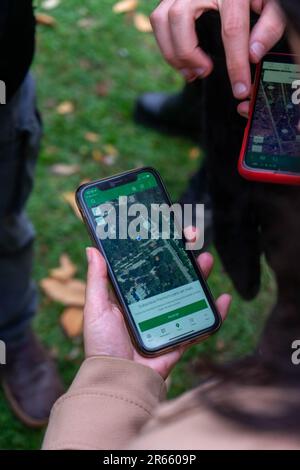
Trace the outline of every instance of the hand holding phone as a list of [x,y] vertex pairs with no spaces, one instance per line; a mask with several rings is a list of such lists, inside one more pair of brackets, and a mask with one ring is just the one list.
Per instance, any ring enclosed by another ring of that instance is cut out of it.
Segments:
[[[124,312],[121,312],[120,307],[116,302],[109,294],[107,269],[106,264],[104,259],[96,248],[87,248],[88,266],[88,275],[86,301],[84,316],[84,333],[85,351],[87,357],[96,356],[110,356],[134,361],[151,368],[161,375],[164,379],[168,376],[171,370],[176,364],[185,350],[186,346],[180,346],[175,350],[162,356],[151,358],[145,358],[135,349],[127,329],[124,319]],[[205,278],[208,277],[213,265],[213,257],[207,253],[198,256],[198,263]],[[223,294],[216,302],[219,311],[224,322],[229,309],[231,299],[229,295]]]
[[[143,168],[84,185],[79,188],[76,196],[78,205],[92,239],[105,259],[109,276],[122,309],[127,327],[136,348],[144,356],[156,356],[197,341],[217,331],[221,324],[221,319],[208,287],[192,253],[185,246],[182,228],[178,229],[173,218],[167,217],[168,211],[159,219],[155,219],[152,209],[156,207],[166,209],[171,209],[171,203],[165,188],[157,172],[150,168]],[[139,212],[138,223],[130,218],[134,211]],[[139,225],[139,231],[131,231]],[[167,232],[165,228],[169,228],[169,235],[165,236]]]

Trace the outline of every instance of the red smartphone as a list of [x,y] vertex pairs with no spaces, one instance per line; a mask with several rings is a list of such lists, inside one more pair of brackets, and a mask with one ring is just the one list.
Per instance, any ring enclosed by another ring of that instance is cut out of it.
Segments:
[[300,114],[300,67],[297,63],[296,56],[288,54],[271,53],[266,55],[264,59],[257,67],[253,94],[250,106],[250,114],[244,137],[238,165],[239,172],[245,179],[261,182],[295,185],[300,185],[300,128],[299,124]]

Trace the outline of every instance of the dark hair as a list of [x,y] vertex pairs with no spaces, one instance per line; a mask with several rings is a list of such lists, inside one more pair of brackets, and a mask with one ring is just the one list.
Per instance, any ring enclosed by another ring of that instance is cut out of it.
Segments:
[[300,34],[300,1],[298,0],[279,0],[282,8],[291,26]]

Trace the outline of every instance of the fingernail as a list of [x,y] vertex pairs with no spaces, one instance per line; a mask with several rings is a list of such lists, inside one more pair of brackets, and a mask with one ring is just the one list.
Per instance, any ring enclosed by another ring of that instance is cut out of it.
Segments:
[[250,51],[260,60],[265,54],[265,48],[263,44],[259,42],[253,42],[250,47]]
[[189,69],[181,69],[180,72],[187,81],[192,81],[196,79],[197,77],[196,73],[193,72]]
[[234,95],[237,97],[241,97],[245,95],[248,90],[247,86],[243,83],[241,82],[239,82],[235,84],[233,88]]
[[198,77],[201,77],[205,75],[207,71],[207,69],[203,67],[198,68],[194,69],[195,73]]
[[90,247],[87,247],[86,250],[86,255],[88,263],[91,263],[92,259],[92,251]]

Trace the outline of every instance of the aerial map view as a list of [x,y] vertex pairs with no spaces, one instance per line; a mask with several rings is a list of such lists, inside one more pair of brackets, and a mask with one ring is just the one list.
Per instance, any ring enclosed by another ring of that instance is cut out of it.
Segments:
[[[273,155],[298,156],[300,153],[300,133],[298,129],[299,115],[299,106],[294,105],[292,101],[292,96],[293,92],[291,75],[288,71],[274,70],[270,69],[263,72],[261,77],[251,131],[248,148],[249,152],[275,156]],[[282,64],[283,67],[287,68],[288,64]],[[268,63],[264,63],[266,68]]]
[[[146,227],[149,235],[147,239],[138,236],[134,239],[119,239],[118,234],[118,227],[109,226],[109,230],[117,232],[116,240],[108,238],[101,241],[116,276],[120,287],[128,303],[131,304],[195,281],[197,277],[192,264],[185,250],[183,241],[172,236],[174,232],[174,222],[171,226],[171,237],[163,240],[162,233],[162,223],[156,224],[151,219],[150,203],[162,204],[163,200],[161,191],[158,186],[150,189],[132,194],[128,198],[128,211],[132,204],[143,204],[148,210],[148,217],[140,219],[142,226]],[[118,199],[109,202],[119,215],[119,203]],[[93,211],[101,213],[101,205]],[[128,217],[128,225],[130,222],[130,217]]]

